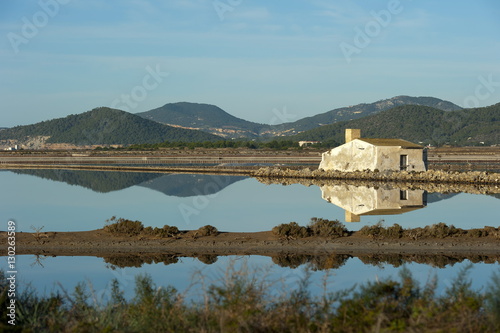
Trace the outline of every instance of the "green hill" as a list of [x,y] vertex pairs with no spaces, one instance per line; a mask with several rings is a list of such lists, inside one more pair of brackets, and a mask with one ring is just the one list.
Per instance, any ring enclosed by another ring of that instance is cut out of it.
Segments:
[[363,118],[324,126],[304,132],[287,139],[320,141],[335,145],[344,143],[344,129],[349,128],[361,128],[363,137],[401,138],[417,143],[439,145],[445,144],[462,145],[476,145],[482,142],[486,145],[496,144],[500,143],[500,103],[489,107],[458,110],[448,112],[425,106],[411,105],[400,106]]
[[309,117],[303,118],[297,121],[274,126],[275,130],[282,131],[288,133],[295,134],[322,126],[343,121],[348,121],[365,117],[399,106],[406,105],[420,105],[427,106],[446,111],[451,111],[460,110],[461,108],[453,103],[432,97],[421,97],[397,96],[392,98],[378,101],[373,103],[364,103],[352,106],[335,109],[324,113]]
[[251,137],[257,137],[264,125],[244,120],[231,115],[217,106],[206,104],[182,102],[167,104],[159,108],[137,114],[138,116],[161,123],[169,125],[182,126],[182,127],[202,130],[206,132],[230,138]]
[[321,126],[338,122],[361,118],[401,105],[424,105],[447,111],[460,110],[460,107],[450,102],[431,97],[420,97],[398,96],[392,98],[370,103],[365,103],[333,110],[313,116],[300,119],[294,122],[275,125],[260,124],[248,121],[235,117],[215,105],[182,102],[167,104],[159,108],[137,114],[141,117],[168,125],[200,130],[228,138],[251,138],[281,136],[287,136],[292,135]]
[[220,140],[220,137],[199,131],[170,127],[123,111],[104,107],[100,107],[84,113],[46,121],[26,126],[20,126],[0,131],[0,140],[24,140],[29,137],[44,136],[50,136],[46,143],[68,143],[77,145],[120,144],[154,143],[168,141],[201,141]]

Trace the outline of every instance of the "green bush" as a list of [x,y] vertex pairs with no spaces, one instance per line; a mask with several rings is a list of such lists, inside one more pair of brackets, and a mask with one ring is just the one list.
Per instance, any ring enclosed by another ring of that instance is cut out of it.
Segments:
[[113,217],[106,222],[117,221],[104,227],[104,230],[110,233],[120,235],[137,236],[143,231],[144,227],[141,221],[132,221],[127,219],[121,218],[117,219]]
[[383,238],[394,239],[405,238],[415,240],[425,238],[436,238],[443,239],[449,237],[467,236],[473,238],[487,237],[500,238],[500,233],[499,228],[489,227],[485,227],[481,229],[474,229],[466,230],[442,223],[426,226],[422,228],[404,229],[399,225],[395,224],[390,227],[384,227],[382,222],[378,222],[377,224],[370,226],[364,226],[358,231],[362,235],[371,237],[375,239],[385,239]]
[[273,228],[272,231],[273,233],[281,238],[288,239],[295,239],[307,237],[310,235],[307,227],[301,226],[297,223],[295,222],[291,222],[286,224],[281,224]]
[[[357,287],[335,292],[324,291],[324,295],[314,296],[310,294],[311,283],[309,270],[292,288],[288,283],[273,282],[265,277],[265,271],[249,271],[247,267],[237,268],[231,264],[220,279],[204,287],[199,301],[188,300],[172,286],[158,287],[148,275],[136,275],[134,293],[130,300],[126,299],[117,279],[112,281],[110,298],[106,303],[94,300],[92,288],[82,283],[78,284],[73,292],[40,297],[28,290],[18,294],[18,320],[15,327],[17,331],[36,332],[498,332],[500,328],[500,276],[496,273],[485,290],[472,290],[472,283],[467,274],[468,269],[462,269],[443,291],[438,293],[437,278],[430,279],[423,287],[413,278],[408,269],[404,268],[400,271],[399,279],[384,279],[366,282]],[[3,308],[6,308],[8,283],[4,272],[0,270],[0,292]],[[0,325],[0,331],[6,331],[10,328],[3,321]]]
[[201,236],[199,237],[206,236],[217,236],[219,233],[218,229],[216,227],[209,225],[205,225],[197,230],[197,236]]
[[310,224],[308,226],[312,235],[322,237],[335,238],[347,236],[350,234],[346,227],[342,223],[337,220],[330,220],[319,218],[312,218]]
[[441,238],[450,237],[457,235],[461,233],[461,230],[458,229],[453,226],[454,225],[448,226],[444,223],[440,223],[429,226],[427,226],[423,229],[425,230],[425,234],[431,237]]
[[376,224],[371,226],[365,226],[360,229],[360,234],[371,237],[375,239],[385,239],[383,238],[397,239],[403,237],[405,231],[399,224],[395,224],[390,227],[383,227],[383,221],[381,221]]
[[133,221],[122,218],[113,217],[105,222],[109,223],[113,221],[113,223],[106,225],[103,229],[108,232],[113,234],[120,235],[136,236],[140,235],[149,236],[153,236],[162,238],[175,237],[181,233],[177,227],[173,226],[166,225],[161,228],[153,228],[150,226],[144,227],[141,221]]

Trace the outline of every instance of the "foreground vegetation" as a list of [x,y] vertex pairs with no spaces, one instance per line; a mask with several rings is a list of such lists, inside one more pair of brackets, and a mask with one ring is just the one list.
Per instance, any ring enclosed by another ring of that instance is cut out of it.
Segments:
[[274,140],[267,142],[243,140],[221,140],[217,141],[190,142],[180,141],[166,141],[161,143],[149,144],[139,144],[131,145],[127,148],[130,150],[155,150],[165,148],[186,148],[190,149],[199,148],[210,148],[214,149],[227,148],[237,148],[260,149],[265,149],[286,150],[290,148],[296,149],[300,149],[298,141],[286,140]]
[[[153,236],[161,238],[165,238],[172,237],[177,238],[179,235],[187,233],[179,230],[177,227],[173,226],[165,225],[161,228],[155,227],[156,228],[149,227],[144,227],[143,223],[139,221],[132,221],[127,219],[112,217],[106,221],[107,225],[103,229],[111,234],[119,236],[127,236],[131,237],[136,236]],[[193,233],[191,237],[215,236],[219,234],[218,229],[210,225],[205,225]]]
[[[485,226],[484,228],[466,229],[457,228],[452,225],[449,226],[444,223],[439,223],[423,227],[411,228],[406,229],[398,224],[390,226],[384,226],[383,222],[379,222],[374,225],[367,225],[361,228],[357,233],[362,236],[366,236],[377,240],[390,239],[405,239],[414,240],[428,238],[435,238],[442,239],[452,237],[467,237],[471,238],[492,237],[496,239],[500,239],[500,228]],[[300,226],[297,222],[292,222],[278,225],[272,229],[273,234],[282,239],[298,239],[312,236],[323,237],[331,239],[341,237],[352,236],[354,232],[347,230],[345,226],[337,220],[328,220],[320,218],[312,218],[308,226]]]
[[43,136],[49,137],[46,143],[65,143],[77,145],[88,145],[119,144],[123,145],[143,143],[154,143],[166,141],[203,141],[220,140],[221,137],[200,131],[167,126],[138,116],[130,113],[105,107],[100,107],[84,113],[45,121],[30,125],[16,127],[0,131],[0,140],[16,140],[23,141],[30,137]]
[[[320,237],[328,239],[332,239],[351,236],[355,233],[359,235],[379,240],[388,239],[406,239],[413,240],[429,238],[435,238],[440,239],[458,237],[478,238],[485,237],[492,237],[496,239],[500,239],[500,227],[485,226],[484,228],[466,229],[457,228],[452,225],[449,226],[444,223],[440,223],[416,228],[404,228],[398,224],[390,226],[384,226],[382,221],[372,225],[367,225],[363,227],[357,232],[349,231],[344,224],[336,220],[331,220],[313,217],[307,226],[302,226],[295,222],[291,222],[278,225],[272,229],[272,233],[280,239],[287,240],[299,239],[309,237]],[[144,227],[143,223],[139,221],[134,221],[122,218],[113,217],[107,220],[103,230],[117,236],[154,236],[160,238],[177,237],[189,233],[194,237],[215,236],[220,234],[216,227],[209,225],[204,226],[193,232],[179,230],[177,227],[166,225],[161,228]]]
[[[310,291],[310,273],[292,286],[270,281],[263,272],[249,270],[244,264],[240,269],[231,264],[222,278],[208,286],[203,283],[193,284],[201,289],[201,301],[186,301],[186,295],[169,286],[158,287],[148,275],[136,275],[134,296],[127,300],[117,280],[113,280],[106,300],[97,299],[91,287],[80,282],[71,294],[64,291],[40,298],[32,289],[20,294],[17,299],[17,323],[15,327],[7,325],[4,319],[0,325],[1,331],[52,332],[368,332],[373,331],[396,332],[498,332],[500,328],[500,274],[495,274],[487,288],[482,291],[473,290],[465,268],[444,291],[438,295],[436,278],[432,279],[422,286],[414,279],[406,268],[401,269],[399,278],[370,282],[356,288],[330,293],[325,283],[323,295],[313,296]],[[0,282],[1,317],[5,318],[8,304],[6,276],[1,271]]]

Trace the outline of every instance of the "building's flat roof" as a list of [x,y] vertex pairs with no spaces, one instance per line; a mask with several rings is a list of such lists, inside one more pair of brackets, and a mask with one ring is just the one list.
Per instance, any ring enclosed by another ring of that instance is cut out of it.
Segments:
[[404,148],[415,149],[423,149],[424,147],[420,145],[404,140],[400,139],[388,139],[368,138],[361,138],[357,139],[373,145],[378,146],[395,146]]

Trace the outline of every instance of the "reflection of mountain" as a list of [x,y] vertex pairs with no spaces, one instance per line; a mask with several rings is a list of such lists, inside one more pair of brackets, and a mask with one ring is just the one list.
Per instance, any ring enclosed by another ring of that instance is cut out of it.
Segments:
[[158,191],[170,196],[187,197],[201,195],[208,195],[216,193],[228,186],[247,177],[237,176],[223,176],[196,174],[168,174],[154,179],[148,180],[138,185],[141,186]]
[[346,213],[346,222],[360,222],[360,216],[367,215],[391,215],[404,213],[425,207],[427,203],[426,197],[427,192],[423,190],[404,190],[385,188],[379,188],[349,185],[325,185],[321,187],[322,195],[323,199],[344,209]]
[[491,196],[495,198],[500,199],[500,193],[495,193],[497,194],[488,194]]
[[147,173],[137,173],[115,172],[95,171],[73,170],[64,170],[54,169],[42,170],[38,169],[34,170],[13,170],[13,172],[20,174],[26,174],[56,181],[64,182],[71,185],[75,185],[87,188],[97,192],[104,193],[121,190],[161,176],[163,174]]
[[244,179],[247,177],[233,176],[220,176],[197,174],[169,174],[147,173],[119,172],[94,171],[72,170],[57,170],[53,169],[45,170],[26,170],[13,170],[13,172],[20,174],[26,174],[56,181],[64,182],[71,185],[81,186],[92,190],[96,192],[104,193],[121,190],[129,187],[137,185],[161,192],[167,195],[172,196],[184,197],[202,195],[208,195],[216,193],[233,183]]
[[436,193],[428,193],[427,198],[427,203],[434,203],[443,200],[451,199],[453,197],[459,194],[460,193],[440,193],[434,192]]

